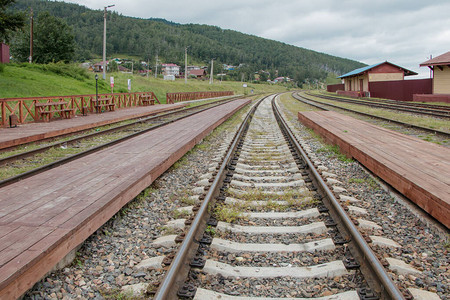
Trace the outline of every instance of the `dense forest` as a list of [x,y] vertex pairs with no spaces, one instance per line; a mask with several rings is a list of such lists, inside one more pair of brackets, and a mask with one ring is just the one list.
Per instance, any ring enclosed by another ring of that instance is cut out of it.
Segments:
[[[242,66],[228,74],[240,79],[244,76],[250,80],[250,74],[263,71],[270,72],[271,80],[276,76],[287,76],[300,83],[308,81],[323,80],[329,73],[340,74],[365,65],[358,62],[321,53],[283,43],[213,26],[190,24],[179,24],[160,19],[143,19],[124,16],[115,12],[108,12],[107,27],[107,57],[116,57],[123,55],[132,56],[145,61],[150,60],[154,66],[156,54],[161,62],[178,64],[184,67],[184,48],[189,45],[189,60],[208,66],[211,58],[215,59],[215,67],[224,64]],[[103,10],[92,10],[80,5],[54,1],[42,0],[18,0],[9,9],[16,11],[21,11],[28,16],[32,8],[35,16],[42,12],[48,11],[51,15],[64,19],[72,29],[76,45],[74,59],[79,62],[102,56],[103,22]]]

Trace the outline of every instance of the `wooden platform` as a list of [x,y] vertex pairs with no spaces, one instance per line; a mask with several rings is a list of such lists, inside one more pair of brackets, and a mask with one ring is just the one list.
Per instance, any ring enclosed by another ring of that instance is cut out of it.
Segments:
[[85,116],[77,116],[70,119],[54,120],[47,122],[30,123],[21,125],[15,128],[0,128],[0,150],[6,148],[15,146],[44,139],[72,133],[129,119],[147,116],[154,114],[181,108],[189,104],[182,103],[177,104],[160,104],[152,106],[142,106],[120,109],[115,111],[102,113],[98,114],[92,113]]
[[251,101],[244,99],[231,102],[162,127],[119,144],[34,176],[0,189],[0,299],[16,299],[31,287],[68,253],[80,244],[151,183],[196,144],[237,110]]
[[447,227],[450,228],[450,150],[444,147],[380,127],[334,112],[327,111],[323,112],[312,111],[308,112],[299,112],[298,117],[301,122],[311,128],[328,142],[339,146],[342,152],[356,159],[366,167]]

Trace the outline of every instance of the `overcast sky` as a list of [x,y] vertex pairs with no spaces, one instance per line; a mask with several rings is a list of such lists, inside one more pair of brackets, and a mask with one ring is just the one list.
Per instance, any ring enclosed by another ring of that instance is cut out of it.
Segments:
[[126,16],[145,18],[161,18],[181,24],[191,23],[213,25],[282,42],[333,55],[352,59],[369,64],[388,61],[419,73],[415,78],[430,76],[427,68],[423,67],[419,68],[419,64],[427,60],[432,54],[433,58],[450,50],[450,0],[294,0],[286,1],[264,0],[223,0],[219,1],[189,0],[65,0],[65,2],[78,3],[92,9],[101,9],[105,6],[114,4],[113,10]]

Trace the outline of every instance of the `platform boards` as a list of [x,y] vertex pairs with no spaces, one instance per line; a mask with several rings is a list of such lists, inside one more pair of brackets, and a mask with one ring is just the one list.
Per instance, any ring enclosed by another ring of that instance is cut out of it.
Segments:
[[298,113],[299,120],[306,126],[311,128],[329,143],[338,145],[343,153],[357,160],[366,167],[447,227],[450,228],[450,150],[444,147],[377,126],[334,112],[311,111]]
[[48,122],[36,122],[23,124],[13,128],[0,128],[0,150],[3,149],[39,140],[58,136],[68,134],[114,123],[130,119],[148,116],[158,113],[178,109],[187,105],[186,103],[179,103],[177,104],[161,104],[149,106],[142,106],[119,109],[110,112],[96,113],[90,113],[86,116],[77,116],[70,119],[52,120]]
[[0,299],[16,299],[29,289],[57,263],[98,229],[125,205],[147,187],[159,176],[214,129],[240,108],[249,103],[249,98],[230,102],[154,130],[108,148],[7,186],[0,189]]

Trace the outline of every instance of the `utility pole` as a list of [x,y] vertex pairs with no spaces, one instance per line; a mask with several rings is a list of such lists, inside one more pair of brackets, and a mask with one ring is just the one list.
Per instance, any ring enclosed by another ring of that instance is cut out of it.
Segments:
[[148,79],[149,75],[149,58],[147,61],[147,72],[146,76]]
[[107,9],[111,7],[113,7],[116,5],[111,5],[104,7],[104,23],[103,42],[103,78],[105,81],[106,77],[106,25]]
[[210,82],[208,83],[213,84],[213,65],[214,59],[212,59],[211,62],[211,69]]
[[29,61],[30,65],[32,63],[33,53],[33,10],[31,7],[30,24],[30,52]]
[[157,78],[158,66],[158,55],[156,55],[155,70],[155,78]]
[[185,48],[185,84],[187,84],[187,50],[188,46],[186,47]]
[[[433,78],[433,73],[434,69],[430,68],[429,67],[430,71],[430,78]],[[430,61],[432,59],[432,55],[430,55]]]

